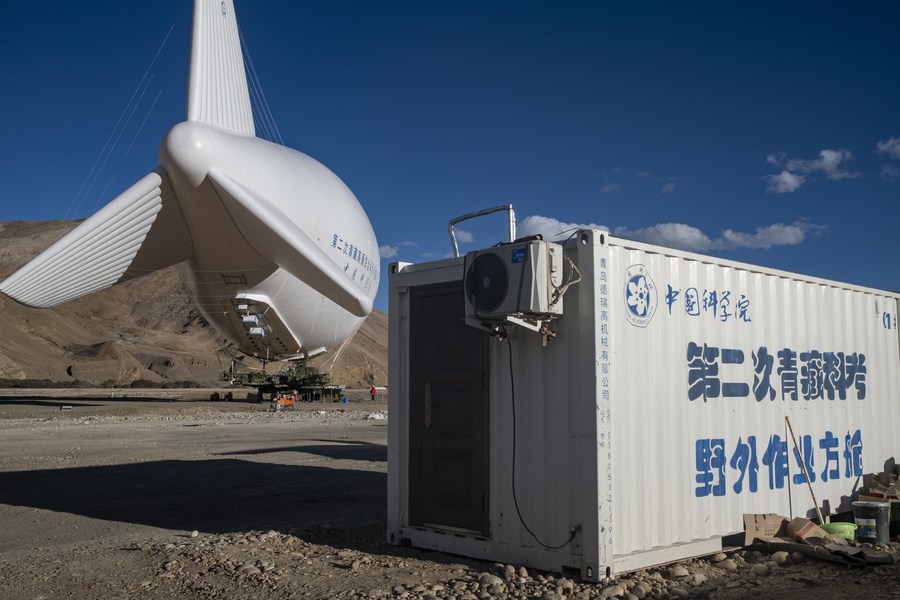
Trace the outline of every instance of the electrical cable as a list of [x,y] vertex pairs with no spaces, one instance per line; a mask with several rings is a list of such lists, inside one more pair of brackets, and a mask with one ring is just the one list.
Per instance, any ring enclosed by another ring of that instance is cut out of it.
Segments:
[[580,272],[570,257],[564,256],[570,267],[570,276],[568,281],[558,288],[555,288],[552,301],[550,303],[551,307],[560,300],[571,285],[581,282],[582,277]]
[[505,336],[508,347],[509,365],[512,407],[512,424],[513,428],[512,443],[512,491],[514,503],[518,517],[522,525],[537,543],[547,549],[554,550],[561,549],[573,541],[577,533],[577,529],[573,528],[570,536],[564,543],[557,545],[550,545],[542,541],[531,529],[525,521],[521,512],[517,498],[516,485],[516,451],[517,447],[516,438],[516,421],[515,384],[512,353],[512,346],[508,335]]
[[103,159],[105,165],[104,155],[108,160],[108,153],[113,152],[109,145],[114,137],[121,136],[119,129],[121,124],[123,131],[127,124],[122,126],[122,119],[131,111],[133,115],[131,106],[140,92],[140,96],[137,100],[138,104],[151,83],[147,78],[170,37],[175,25],[172,24],[134,92],[120,115],[103,148],[100,152],[82,184],[72,201],[66,213],[66,219],[71,215],[77,216],[80,209],[89,192],[85,188],[89,183],[93,187],[93,182],[100,173],[94,174]]
[[266,138],[273,143],[284,145],[284,141],[281,135],[267,101],[254,65],[250,56],[249,51],[240,28],[238,28],[239,38],[243,56],[245,60],[245,70],[248,76],[248,90],[251,100],[256,97],[260,124],[266,133]]

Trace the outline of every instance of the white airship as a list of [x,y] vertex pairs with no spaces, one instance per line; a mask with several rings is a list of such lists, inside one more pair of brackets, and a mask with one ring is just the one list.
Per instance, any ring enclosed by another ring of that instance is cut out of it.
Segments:
[[273,360],[313,356],[348,340],[371,311],[379,280],[378,246],[371,224],[355,196],[334,173],[304,153],[257,138],[232,0],[195,0],[186,121],[175,125],[165,136],[159,148],[159,166],[3,282],[0,291],[28,306],[49,307],[176,264],[200,311],[209,322],[247,354]]

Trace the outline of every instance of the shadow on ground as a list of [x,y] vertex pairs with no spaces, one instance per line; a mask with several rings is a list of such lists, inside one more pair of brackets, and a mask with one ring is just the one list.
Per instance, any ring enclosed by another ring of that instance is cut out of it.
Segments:
[[[193,461],[162,461],[134,464],[0,473],[0,503],[69,513],[97,519],[144,525],[185,532],[195,529],[210,534],[237,533],[258,530],[290,533],[309,542],[404,558],[423,558],[440,563],[477,565],[479,561],[406,546],[394,546],[386,543],[386,473],[324,467],[269,464],[232,459]],[[350,443],[349,448],[358,451],[363,445],[365,452],[384,452],[384,446]]]
[[337,527],[355,521],[384,520],[386,500],[386,477],[384,473],[310,466],[292,466],[251,462],[235,459],[195,461],[163,461],[121,465],[0,473],[0,503],[71,513],[93,518],[179,530],[197,530],[209,533],[219,533],[271,529],[283,531],[311,525]]
[[88,403],[81,401],[68,401],[62,400],[56,401],[38,397],[21,397],[17,399],[0,399],[0,405],[21,406],[36,406],[60,408],[64,406],[75,408],[91,407],[104,406],[104,404],[98,404]]
[[333,459],[354,460],[364,460],[374,462],[387,462],[387,447],[382,444],[377,444],[361,441],[329,440],[311,440],[325,443],[318,445],[301,445],[236,451],[216,454],[219,456],[261,455],[284,452],[295,452],[313,454]]

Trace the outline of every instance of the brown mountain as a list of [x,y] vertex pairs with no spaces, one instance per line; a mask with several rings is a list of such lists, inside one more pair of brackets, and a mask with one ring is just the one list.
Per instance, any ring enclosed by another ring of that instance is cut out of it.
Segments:
[[[0,381],[10,385],[128,386],[133,384],[166,386],[185,385],[216,386],[221,374],[235,361],[236,370],[261,369],[261,363],[238,352],[204,320],[194,305],[176,270],[170,268],[49,309],[32,309],[0,294]],[[348,345],[336,356],[334,351],[316,359],[314,365],[332,374],[332,381],[350,387],[385,385],[387,381],[387,316],[375,310]],[[73,221],[15,221],[0,224],[0,281],[78,224]],[[268,364],[267,371],[276,373],[280,364]]]

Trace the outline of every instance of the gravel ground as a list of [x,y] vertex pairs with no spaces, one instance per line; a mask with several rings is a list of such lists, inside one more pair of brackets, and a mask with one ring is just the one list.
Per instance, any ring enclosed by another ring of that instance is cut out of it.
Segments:
[[[387,407],[382,403],[306,404],[293,411],[269,413],[266,406],[237,402],[183,401],[184,395],[141,392],[141,399],[107,391],[84,392],[68,397],[61,391],[20,391],[0,393],[0,599],[110,598],[457,598],[709,598],[729,600],[748,597],[834,600],[856,596],[900,599],[900,568],[894,565],[853,569],[785,553],[768,554],[743,549],[629,574],[601,584],[587,584],[556,574],[532,572],[518,565],[493,564],[385,543]],[[900,556],[900,544],[892,543],[886,549]]]

